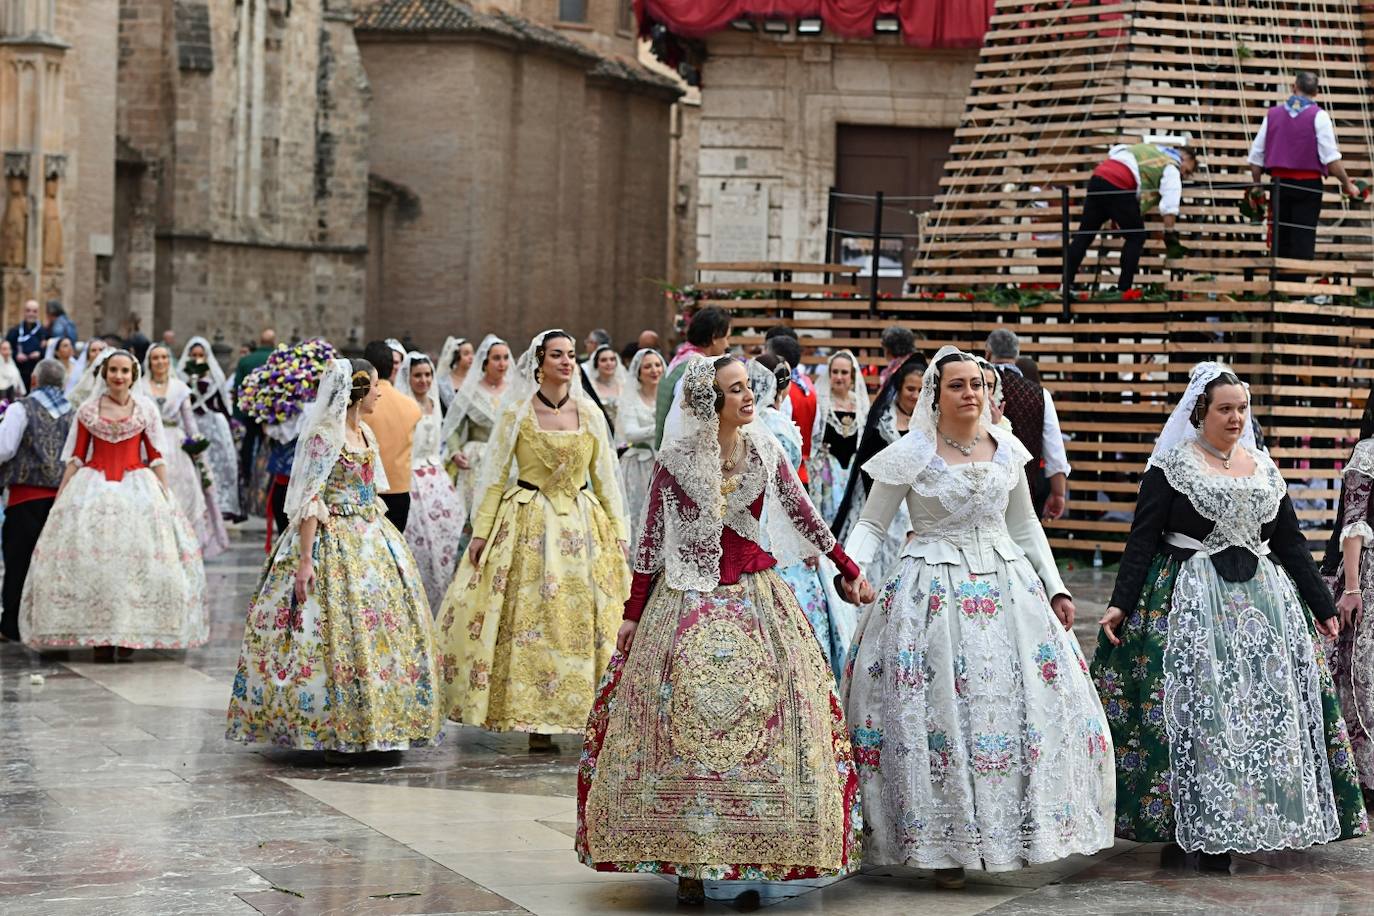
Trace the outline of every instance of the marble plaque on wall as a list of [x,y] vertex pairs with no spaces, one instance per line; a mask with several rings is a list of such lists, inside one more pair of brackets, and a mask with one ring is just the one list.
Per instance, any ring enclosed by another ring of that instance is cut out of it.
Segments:
[[711,262],[754,262],[768,260],[769,185],[751,181],[724,181],[714,185],[711,218]]

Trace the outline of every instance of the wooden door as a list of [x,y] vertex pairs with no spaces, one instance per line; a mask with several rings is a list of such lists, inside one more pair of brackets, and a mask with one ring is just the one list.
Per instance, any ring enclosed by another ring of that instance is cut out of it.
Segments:
[[880,290],[898,293],[915,257],[919,214],[932,208],[955,131],[951,128],[915,128],[841,124],[837,126],[836,201],[830,256],[834,260],[861,265],[867,278],[871,267],[871,238],[874,226],[874,201],[866,199],[851,199],[845,194],[866,198],[882,190],[885,198],[880,249]]

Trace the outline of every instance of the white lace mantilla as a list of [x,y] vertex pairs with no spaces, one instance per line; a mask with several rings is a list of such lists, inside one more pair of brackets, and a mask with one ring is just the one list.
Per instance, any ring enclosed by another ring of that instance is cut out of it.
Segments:
[[1011,492],[1019,480],[1018,470],[1031,458],[1023,445],[1009,432],[995,427],[985,432],[998,444],[992,460],[950,466],[938,455],[935,442],[923,431],[913,431],[879,453],[863,466],[875,482],[911,487],[918,496],[937,499],[947,514],[935,526],[924,528],[917,533],[917,541],[956,539],[976,527],[1006,529],[1005,515]]
[[1374,479],[1374,438],[1368,438],[1357,443],[1348,462],[1343,471],[1353,471]]
[[1205,553],[1214,554],[1232,547],[1242,547],[1257,555],[1264,554],[1261,528],[1275,518],[1286,492],[1286,485],[1281,474],[1266,453],[1240,445],[1253,458],[1256,468],[1252,475],[1241,477],[1232,477],[1211,469],[1197,446],[1188,439],[1152,460],[1163,470],[1171,487],[1188,499],[1199,515],[1214,523],[1212,530],[1202,542]]

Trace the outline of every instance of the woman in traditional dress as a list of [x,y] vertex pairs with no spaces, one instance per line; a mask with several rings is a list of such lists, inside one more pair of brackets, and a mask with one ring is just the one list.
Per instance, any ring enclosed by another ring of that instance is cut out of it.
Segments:
[[989,411],[991,422],[996,425],[1000,426],[1009,432],[1014,431],[1010,419],[1005,416],[1005,395],[1003,387],[1001,373],[994,364],[981,357],[975,357],[983,373],[989,404]]
[[39,648],[96,647],[96,661],[110,661],[117,646],[122,659],[141,648],[182,649],[203,645],[208,637],[206,585],[199,543],[185,515],[179,511],[168,489],[164,455],[178,446],[165,444],[161,416],[154,402],[133,392],[140,367],[126,350],[107,350],[92,395],[78,410],[63,452],[66,467],[58,495],[34,550],[21,601],[21,628],[26,644]]
[[497,403],[508,387],[507,373],[511,360],[510,348],[502,339],[489,334],[482,341],[476,352],[472,366],[445,415],[441,432],[444,456],[450,475],[458,489],[464,506],[469,513],[474,507],[476,482],[482,471],[482,459],[497,421]]
[[[492,730],[529,732],[531,750],[552,750],[551,734],[581,731],[600,675],[611,657],[619,610],[628,594],[627,524],[616,476],[616,457],[602,413],[582,392],[574,340],[564,331],[552,330],[536,336],[518,362],[516,378],[502,398],[497,426],[487,450],[477,488],[481,501],[472,514],[472,539],[439,613],[444,632],[442,666],[450,719]],[[516,485],[507,484],[512,463],[519,467]]]
[[216,484],[214,489],[215,503],[223,517],[240,520],[244,517],[241,510],[237,482],[239,478],[238,454],[230,424],[230,411],[226,399],[227,381],[207,339],[198,335],[188,341],[177,363],[177,374],[191,389],[190,404],[200,431],[210,443],[202,456]]
[[[921,392],[924,364],[910,358],[891,374],[884,386],[886,394],[870,414],[857,452],[852,460],[844,496],[831,523],[832,531],[843,543],[862,515],[872,481],[864,467],[868,460],[903,437],[910,427],[911,419]],[[889,535],[877,548],[877,553],[865,569],[872,582],[883,582],[894,567],[911,528],[904,503],[898,509],[892,520]]]
[[397,391],[414,398],[421,408],[421,418],[415,429],[412,448],[411,509],[404,534],[419,569],[431,610],[437,612],[457,566],[466,513],[457,489],[445,471],[440,453],[441,410],[433,389],[434,368],[427,355],[412,350],[402,363],[396,382]]
[[907,435],[863,465],[874,481],[860,521],[845,547],[860,565],[876,557],[899,506],[906,503],[913,533],[875,603],[863,611],[845,678],[845,701],[863,793],[867,865],[895,864],[935,870],[938,885],[962,887],[965,868],[1005,871],[1105,849],[1113,845],[1114,761],[1107,722],[1071,628],[1075,609],[1034,512],[1023,468],[1029,454],[1013,435],[990,423],[981,369],[969,354],[944,346],[926,371]]
[[101,355],[109,346],[106,340],[100,337],[92,337],[81,348],[66,382],[66,392],[69,397],[75,394],[77,389]]
[[872,589],[830,534],[775,438],[755,419],[755,405],[744,365],[731,358],[694,356],[682,376],[676,435],[664,441],[636,554],[634,582],[612,660],[589,719],[579,774],[577,852],[584,863],[601,871],[676,873],[680,902],[702,903],[702,880],[790,880],[845,874],[857,867],[860,822],[854,760],[831,673],[792,591],[774,569],[826,553],[845,574],[844,591],[851,601],[872,601]]
[[331,360],[301,429],[286,499],[288,530],[278,543],[250,607],[228,711],[227,739],[330,752],[398,751],[435,742],[441,734],[444,707],[437,693],[430,610],[422,597],[420,576],[401,533],[388,521],[378,492],[387,486],[375,436],[361,418],[371,412],[378,396],[377,372],[366,360]]
[[1374,492],[1374,396],[1366,401],[1359,428],[1359,438],[1344,468],[1335,524],[1326,547],[1321,571],[1336,600],[1342,628],[1338,639],[1328,645],[1327,653],[1349,731],[1354,758],[1366,804],[1374,800],[1374,690],[1374,627],[1363,612],[1367,603],[1374,608],[1374,529],[1371,525],[1370,503]]
[[660,353],[652,349],[639,349],[631,360],[628,376],[631,381],[622,392],[617,410],[619,438],[625,449],[620,458],[620,473],[631,534],[637,536],[643,521],[650,483],[654,472],[655,453],[653,444],[656,428],[655,415],[658,386],[667,366]]
[[618,422],[616,411],[623,391],[632,386],[627,381],[628,374],[614,348],[606,343],[597,347],[588,363],[593,388],[610,424],[615,427]]
[[13,358],[12,348],[8,340],[0,339],[0,399],[14,400],[24,396],[27,392],[22,376]]
[[442,411],[447,413],[457,392],[461,387],[474,361],[475,349],[472,343],[466,338],[449,336],[441,349],[439,360],[435,368],[437,393]]
[[54,359],[62,366],[67,376],[70,377],[78,373],[76,365],[77,361],[76,344],[69,338],[63,336],[49,339],[46,346],[46,358]]
[[[836,570],[826,557],[812,557],[803,562],[780,567],[777,573],[793,591],[798,603],[816,635],[820,648],[838,683],[856,623],[857,609],[837,595],[833,582]],[[800,431],[794,422],[782,412],[781,407],[787,400],[791,378],[789,366],[781,357],[766,353],[748,362],[746,367],[755,405],[756,423],[771,432],[794,472],[802,466],[803,443]],[[765,538],[764,549],[770,547]]]
[[817,381],[817,415],[812,437],[813,451],[808,467],[809,487],[813,500],[827,523],[833,522],[848,484],[849,473],[866,423],[869,407],[868,391],[857,358],[846,348],[831,355],[826,363],[826,370]]
[[1118,753],[1117,835],[1140,842],[1168,842],[1164,856],[1198,852],[1202,868],[1229,870],[1231,852],[1302,848],[1365,832],[1366,819],[1347,731],[1314,629],[1332,637],[1340,630],[1336,609],[1315,565],[1279,469],[1254,443],[1248,389],[1222,364],[1202,362],[1192,370],[1187,389],[1156,442],[1144,476],[1112,598],[1104,617],[1092,672],[1109,717]]
[[196,529],[205,559],[212,558],[228,548],[229,539],[220,510],[212,473],[186,451],[186,446],[201,436],[199,424],[192,409],[191,388],[172,372],[173,357],[170,348],[160,341],[150,347],[145,357],[144,374],[137,383],[137,392],[150,398],[158,405],[168,442],[164,457],[167,464],[169,486],[180,507]]

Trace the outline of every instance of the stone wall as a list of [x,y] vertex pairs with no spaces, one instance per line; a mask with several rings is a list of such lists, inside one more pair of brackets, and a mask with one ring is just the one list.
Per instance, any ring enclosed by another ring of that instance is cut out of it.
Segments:
[[23,2],[0,1],[0,151],[6,155],[6,169],[23,188],[9,187],[0,208],[7,250],[0,259],[3,323],[13,323],[25,298],[59,299],[85,328],[98,308],[102,270],[108,263],[113,213],[114,93],[118,0],[51,0]]
[[836,178],[836,125],[853,124],[904,127],[957,127],[977,59],[977,51],[923,51],[905,46],[896,38],[865,41],[769,36],[729,30],[709,38],[703,72],[696,232],[698,255],[702,260],[718,259],[721,251],[712,214],[718,195],[741,190],[768,196],[767,258],[778,260],[820,261],[824,256],[828,190]]
[[670,107],[678,92],[659,77],[627,71],[589,51],[537,43],[501,41],[483,33],[417,36],[359,29],[363,60],[374,91],[370,153],[374,187],[370,260],[380,275],[369,278],[368,336],[411,336],[417,344],[436,350],[450,333],[476,337],[492,330],[519,346],[544,327],[560,323],[579,334],[604,325],[621,341],[647,327],[666,329],[661,293],[653,281],[667,276]]
[[360,336],[363,322],[367,189],[366,141],[370,92],[353,37],[350,0],[243,0],[238,4],[201,0],[123,0],[120,26],[118,214],[107,324],[116,325],[129,311],[138,316],[147,332],[173,328],[180,337],[221,334],[228,343],[253,337],[264,323],[276,325],[283,335],[327,333],[342,341]]

